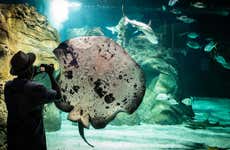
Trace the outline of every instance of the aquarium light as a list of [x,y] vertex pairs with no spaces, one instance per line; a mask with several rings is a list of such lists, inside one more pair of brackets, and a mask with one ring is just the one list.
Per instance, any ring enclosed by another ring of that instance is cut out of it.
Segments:
[[75,9],[73,10],[80,9],[81,5],[81,3],[77,2],[70,2],[67,0],[51,0],[50,3],[50,7],[49,14],[51,21],[51,23],[55,28],[60,29],[62,28],[62,24],[68,19],[68,16],[70,9]]

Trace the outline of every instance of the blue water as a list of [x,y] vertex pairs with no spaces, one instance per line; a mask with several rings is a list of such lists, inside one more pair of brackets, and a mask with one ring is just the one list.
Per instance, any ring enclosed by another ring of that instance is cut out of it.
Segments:
[[[226,127],[208,127],[201,129],[194,129],[188,128],[186,124],[178,125],[156,125],[144,124],[133,126],[129,126],[125,125],[121,126],[116,126],[108,125],[105,129],[96,130],[91,127],[89,130],[85,128],[85,135],[88,141],[96,147],[91,148],[83,141],[78,133],[78,128],[65,118],[67,118],[67,114],[63,114],[63,121],[62,126],[60,131],[54,132],[46,132],[47,138],[48,150],[72,150],[76,149],[81,150],[100,150],[104,149],[115,150],[145,150],[178,149],[205,149],[218,147],[219,148],[225,148],[230,149],[230,126]],[[230,118],[229,113],[230,109],[229,100],[227,99],[196,98],[192,103],[193,108],[195,113],[195,121],[199,121],[201,122],[207,119],[203,117],[208,112],[211,114],[208,119],[212,122],[220,121],[221,124],[228,124],[229,126]]]

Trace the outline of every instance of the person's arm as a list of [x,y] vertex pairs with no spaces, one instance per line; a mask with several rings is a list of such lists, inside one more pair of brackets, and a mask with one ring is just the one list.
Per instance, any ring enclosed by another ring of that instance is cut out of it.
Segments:
[[61,91],[60,87],[57,82],[54,78],[52,74],[54,73],[48,73],[48,74],[50,78],[52,89],[56,91],[56,94],[55,99],[60,99],[61,97]]
[[48,65],[44,64],[43,63],[40,67],[40,69],[42,72],[46,72],[49,76],[51,82],[51,86],[54,91],[56,91],[56,94],[55,99],[60,99],[61,97],[61,91],[59,86],[57,82],[54,78],[53,76],[54,68],[53,64]]

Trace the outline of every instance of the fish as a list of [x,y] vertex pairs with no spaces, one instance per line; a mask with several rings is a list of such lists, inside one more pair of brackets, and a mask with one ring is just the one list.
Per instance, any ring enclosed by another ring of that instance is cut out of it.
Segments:
[[189,4],[193,7],[198,8],[200,9],[208,7],[203,3],[201,2],[197,2]]
[[229,11],[225,10],[218,10],[220,11],[216,11],[215,14],[222,16],[226,16],[224,17],[229,16]]
[[151,22],[151,21],[147,24],[144,23],[139,21],[134,20],[130,20],[127,16],[123,17],[122,17],[119,22],[117,26],[113,27],[106,27],[106,29],[110,30],[113,34],[117,33],[118,35],[125,32],[126,31],[124,31],[129,23],[130,25],[131,23],[132,27],[137,28],[137,31],[134,31],[137,33],[139,31],[143,33],[150,43],[151,42],[153,44],[158,44],[158,39],[153,30],[150,26]]
[[193,102],[192,98],[186,98],[182,100],[182,103],[188,106],[191,106],[192,104],[192,100]]
[[162,5],[162,10],[164,11],[168,10],[167,9],[165,5]]
[[[61,93],[65,97],[64,104],[57,107],[62,110],[66,110],[66,106],[72,107],[68,111],[68,120],[75,122],[78,122],[78,127],[80,135],[89,146],[94,147],[86,139],[84,135],[84,128],[90,129],[89,128],[91,124],[96,129],[104,128],[108,123],[114,119],[119,112],[126,112],[129,114],[133,113],[141,103],[143,99],[145,91],[145,78],[144,73],[140,67],[125,51],[122,47],[111,39],[103,36],[83,36],[81,37],[73,38],[61,43],[53,52],[55,55],[60,65],[61,70],[60,81],[60,87],[67,89]],[[78,62],[78,67],[71,66],[71,62]],[[67,57],[67,54],[71,54],[71,57]],[[74,91],[71,94],[70,91]],[[71,75],[66,75],[67,73]]]
[[105,28],[109,30],[113,33],[111,34],[117,34],[117,40],[118,44],[122,45],[123,46],[124,46],[125,40],[125,34],[128,22],[127,24],[125,17],[122,17],[119,21],[117,25],[115,26],[108,26]]
[[128,23],[129,24],[133,25],[131,26],[137,28],[138,31],[135,31],[136,33],[133,34],[139,33],[137,32],[139,31],[143,33],[150,43],[151,42],[153,44],[158,44],[158,40],[156,35],[155,34],[153,30],[150,26],[151,25],[151,21],[150,20],[148,24],[138,21],[129,19],[125,14],[124,11],[124,1],[122,1],[122,13],[123,15],[118,24],[118,25],[110,27],[106,27],[106,29],[110,30],[113,34],[117,33],[117,38],[118,38],[117,42],[121,45],[123,45],[124,42],[125,44],[125,34]]
[[204,40],[208,41],[212,41],[214,39],[209,37]]
[[110,30],[112,33],[113,34],[117,33],[124,32],[125,28],[127,24],[126,19],[125,21],[125,17],[122,17],[119,21],[117,25],[115,26],[106,26],[106,29]]
[[111,31],[113,35],[114,34],[117,32],[117,31],[115,27],[111,26],[106,26],[106,29]]
[[182,14],[182,12],[180,10],[176,9],[172,9],[170,12],[176,15]]
[[224,68],[229,69],[230,69],[230,63],[227,62],[223,56],[217,55],[213,58],[217,61],[217,62],[221,64]]
[[180,0],[169,0],[168,5],[172,7],[173,6]]
[[196,50],[201,48],[200,44],[196,42],[192,41],[188,41],[186,44],[189,48],[196,49]]
[[189,23],[188,24],[195,22],[195,19],[188,17],[184,15],[183,15],[179,17],[177,17],[175,18],[185,23]]
[[188,38],[193,39],[197,39],[195,38],[200,37],[198,36],[200,35],[195,32],[190,32],[192,33],[188,33],[187,36]]
[[134,27],[138,29],[139,31],[143,32],[146,37],[149,41],[150,42],[153,44],[158,44],[158,39],[153,30],[150,26],[151,25],[151,21],[150,20],[148,24],[145,24],[145,23],[138,21],[134,20],[130,20],[126,15],[125,20],[127,21],[124,21],[130,24]]
[[204,47],[204,51],[207,52],[211,52],[215,47],[216,49],[217,42],[211,41]]

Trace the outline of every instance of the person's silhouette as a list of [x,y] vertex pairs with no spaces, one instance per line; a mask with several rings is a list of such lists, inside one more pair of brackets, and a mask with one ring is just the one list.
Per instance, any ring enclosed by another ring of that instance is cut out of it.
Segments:
[[18,76],[5,84],[4,93],[6,105],[8,110],[7,127],[7,138],[8,150],[26,149],[31,150],[46,150],[46,142],[45,133],[42,114],[43,106],[44,104],[49,103],[61,98],[61,92],[59,87],[52,74],[55,68],[51,65],[47,65],[43,66],[43,70],[48,73],[52,84],[52,89],[47,89],[41,84],[32,81],[34,70],[33,64],[36,58],[34,53],[26,53],[19,51],[12,57],[11,62],[11,68],[10,73],[13,75]]

